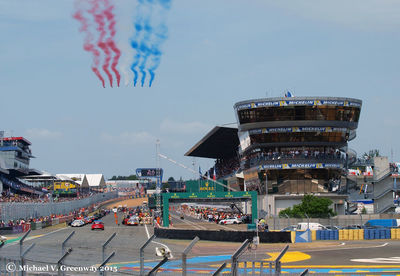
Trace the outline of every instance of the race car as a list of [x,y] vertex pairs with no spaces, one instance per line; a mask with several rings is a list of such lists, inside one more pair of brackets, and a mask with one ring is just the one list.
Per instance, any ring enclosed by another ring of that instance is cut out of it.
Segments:
[[97,229],[104,230],[104,225],[102,221],[98,220],[94,221],[91,227],[91,230],[95,230]]
[[78,220],[74,220],[71,224],[71,227],[81,227],[85,225],[85,222],[83,220],[79,219],[76,219]]
[[4,236],[1,236],[0,234],[0,247],[2,247],[5,243],[7,240],[8,239]]
[[230,218],[222,220],[218,223],[221,224],[240,224],[243,222],[240,219],[236,218]]
[[138,217],[137,216],[133,216],[131,217],[126,221],[126,225],[134,226],[139,225],[140,222]]

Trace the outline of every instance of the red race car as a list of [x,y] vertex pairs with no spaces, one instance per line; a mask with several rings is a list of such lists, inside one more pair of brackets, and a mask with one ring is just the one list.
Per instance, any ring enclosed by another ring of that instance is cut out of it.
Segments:
[[100,230],[104,230],[104,223],[102,221],[98,220],[94,221],[91,227],[91,230],[100,229]]

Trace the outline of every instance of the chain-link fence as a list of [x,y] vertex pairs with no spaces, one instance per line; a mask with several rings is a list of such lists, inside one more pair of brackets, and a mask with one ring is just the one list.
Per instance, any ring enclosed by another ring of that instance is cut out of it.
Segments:
[[377,219],[400,219],[400,215],[396,214],[374,214],[372,215],[366,214],[364,215],[342,215],[334,217],[328,218],[295,218],[283,217],[275,216],[267,218],[267,223],[270,230],[281,230],[287,227],[293,226],[293,227],[298,225],[298,223],[320,223],[320,224],[328,227],[332,227],[336,226],[341,228],[346,227],[362,227],[368,220]]
[[44,203],[18,203],[8,202],[0,203],[0,216],[1,220],[5,221],[18,219],[23,218],[35,217],[48,216],[52,214],[67,214],[72,211],[81,208],[87,207],[94,204],[118,197],[118,192],[111,192],[105,193],[95,194],[89,197],[82,199],[78,200],[74,200],[62,202]]

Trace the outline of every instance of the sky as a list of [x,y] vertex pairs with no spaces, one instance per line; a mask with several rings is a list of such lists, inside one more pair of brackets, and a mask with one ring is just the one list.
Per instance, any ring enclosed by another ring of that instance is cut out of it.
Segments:
[[[32,142],[31,149],[35,157],[31,162],[31,167],[53,173],[102,173],[107,177],[133,174],[137,168],[156,167],[156,142],[159,138],[161,153],[189,167],[205,170],[213,166],[214,160],[185,157],[185,153],[216,125],[236,123],[233,105],[239,101],[256,98],[283,96],[288,89],[296,96],[334,96],[358,98],[363,101],[357,136],[349,145],[360,154],[371,149],[378,149],[391,160],[400,162],[400,121],[397,117],[400,100],[400,54],[400,0],[306,0],[250,0],[172,0],[171,8],[163,14],[169,35],[161,46],[162,56],[152,87],[124,86],[104,89],[91,70],[92,56],[83,49],[84,35],[79,30],[79,22],[72,17],[74,10],[74,0],[0,0],[0,130],[5,130],[8,136],[23,136]],[[133,24],[138,15],[138,2],[134,0],[116,0],[115,4],[116,34],[115,40],[122,52],[119,66],[123,66],[122,61],[132,59],[133,52],[128,43],[135,33]],[[191,172],[162,159],[159,164],[164,170],[164,176],[185,179],[193,177]]]

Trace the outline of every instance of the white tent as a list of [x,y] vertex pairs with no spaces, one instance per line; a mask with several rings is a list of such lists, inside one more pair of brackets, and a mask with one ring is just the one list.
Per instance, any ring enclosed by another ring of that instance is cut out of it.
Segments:
[[88,182],[89,187],[94,188],[101,188],[101,189],[106,187],[106,183],[103,174],[87,174],[85,175]]

